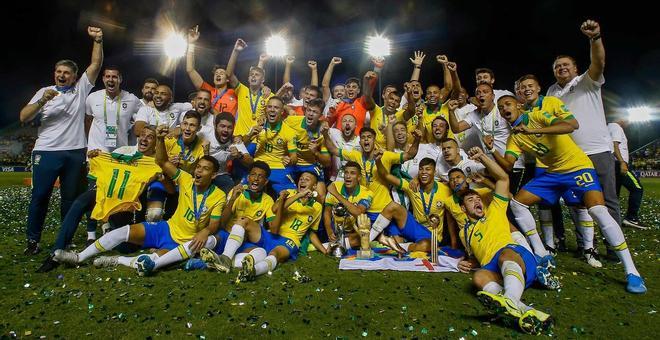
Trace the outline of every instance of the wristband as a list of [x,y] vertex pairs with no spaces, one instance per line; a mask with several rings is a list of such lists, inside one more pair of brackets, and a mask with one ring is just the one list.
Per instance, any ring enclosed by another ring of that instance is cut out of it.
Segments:
[[101,43],[103,42],[103,38],[97,38],[99,39],[94,39],[94,42],[97,43]]
[[600,39],[601,38],[601,34],[599,33],[598,33],[589,39],[591,40],[589,41],[594,42]]

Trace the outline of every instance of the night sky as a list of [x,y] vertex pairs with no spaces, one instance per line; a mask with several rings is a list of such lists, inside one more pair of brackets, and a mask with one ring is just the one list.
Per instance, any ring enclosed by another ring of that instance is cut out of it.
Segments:
[[[263,49],[263,40],[274,32],[283,31],[292,43],[290,50],[297,58],[292,74],[295,87],[309,83],[308,59],[318,60],[320,79],[332,56],[341,56],[345,62],[335,70],[334,83],[352,76],[361,76],[371,67],[364,49],[365,36],[381,32],[393,41],[394,51],[387,59],[382,84],[393,83],[399,85],[409,77],[412,67],[408,59],[417,48],[427,53],[420,78],[423,84],[441,82],[441,67],[435,61],[435,54],[446,54],[457,63],[463,85],[473,93],[475,67],[490,67],[496,72],[496,88],[512,88],[514,80],[523,74],[534,73],[542,80],[543,91],[554,82],[550,65],[557,54],[569,54],[577,58],[580,73],[589,65],[589,42],[578,28],[585,19],[592,18],[600,22],[606,50],[606,110],[646,103],[660,107],[660,31],[657,20],[647,4],[625,1],[623,6],[591,1],[533,1],[505,4],[501,1],[358,1],[352,0],[312,1],[63,1],[41,2],[15,1],[2,12],[3,36],[6,40],[2,55],[2,78],[0,96],[0,129],[18,121],[18,112],[39,88],[52,84],[53,63],[66,57],[77,61],[82,71],[88,66],[92,43],[84,28],[89,24],[100,25],[104,30],[105,65],[118,65],[124,72],[123,88],[138,95],[142,80],[152,76],[171,85],[173,74],[161,74],[163,59],[160,47],[143,43],[155,40],[166,16],[182,30],[197,24],[201,33],[197,54],[197,69],[207,81],[213,64],[225,64],[236,39],[240,37],[247,41],[249,47],[240,57],[237,72],[239,79],[245,80],[249,65],[254,64]],[[176,74],[176,100],[183,101],[192,88],[182,59]],[[658,121],[641,127],[637,143],[657,135]],[[275,64],[272,60],[267,68],[267,84],[274,88]],[[280,60],[277,73],[280,84],[284,63]]]

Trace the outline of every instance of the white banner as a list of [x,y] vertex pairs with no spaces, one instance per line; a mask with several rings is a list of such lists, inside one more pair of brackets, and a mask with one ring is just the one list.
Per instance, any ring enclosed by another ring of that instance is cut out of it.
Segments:
[[339,270],[387,270],[404,271],[427,272],[458,272],[457,264],[458,266],[459,259],[441,255],[438,256],[438,263],[434,264],[426,259],[404,257],[402,260],[391,256],[381,256],[377,254],[375,258],[363,260],[357,259],[355,255],[340,259]]

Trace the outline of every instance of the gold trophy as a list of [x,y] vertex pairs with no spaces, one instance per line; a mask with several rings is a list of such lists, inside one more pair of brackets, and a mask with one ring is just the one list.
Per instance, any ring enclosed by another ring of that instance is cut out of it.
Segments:
[[431,232],[431,239],[430,262],[436,265],[438,262],[438,236],[442,237],[442,235],[437,235],[441,232],[439,227],[440,223],[440,217],[432,213],[429,217]]
[[357,253],[357,258],[362,259],[369,259],[373,257],[373,252],[370,247],[370,236],[371,224],[370,220],[366,214],[360,214],[357,219],[357,231],[360,238],[360,248]]

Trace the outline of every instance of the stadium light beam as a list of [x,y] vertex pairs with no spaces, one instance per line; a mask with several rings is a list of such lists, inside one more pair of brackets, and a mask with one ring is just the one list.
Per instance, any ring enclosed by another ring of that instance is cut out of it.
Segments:
[[288,47],[286,39],[280,35],[274,35],[266,39],[265,43],[266,53],[271,56],[276,57],[283,57],[288,55]]
[[163,41],[163,46],[165,55],[172,59],[177,59],[182,57],[185,55],[187,47],[187,42],[186,38],[182,35],[175,32],[170,32]]
[[635,107],[629,108],[627,109],[629,121],[632,122],[643,122],[650,121],[651,119],[651,109],[647,106],[637,106],[639,107]]
[[390,51],[391,45],[390,40],[380,35],[372,36],[367,37],[366,44],[366,50],[369,55],[376,58],[381,58],[390,55]]

